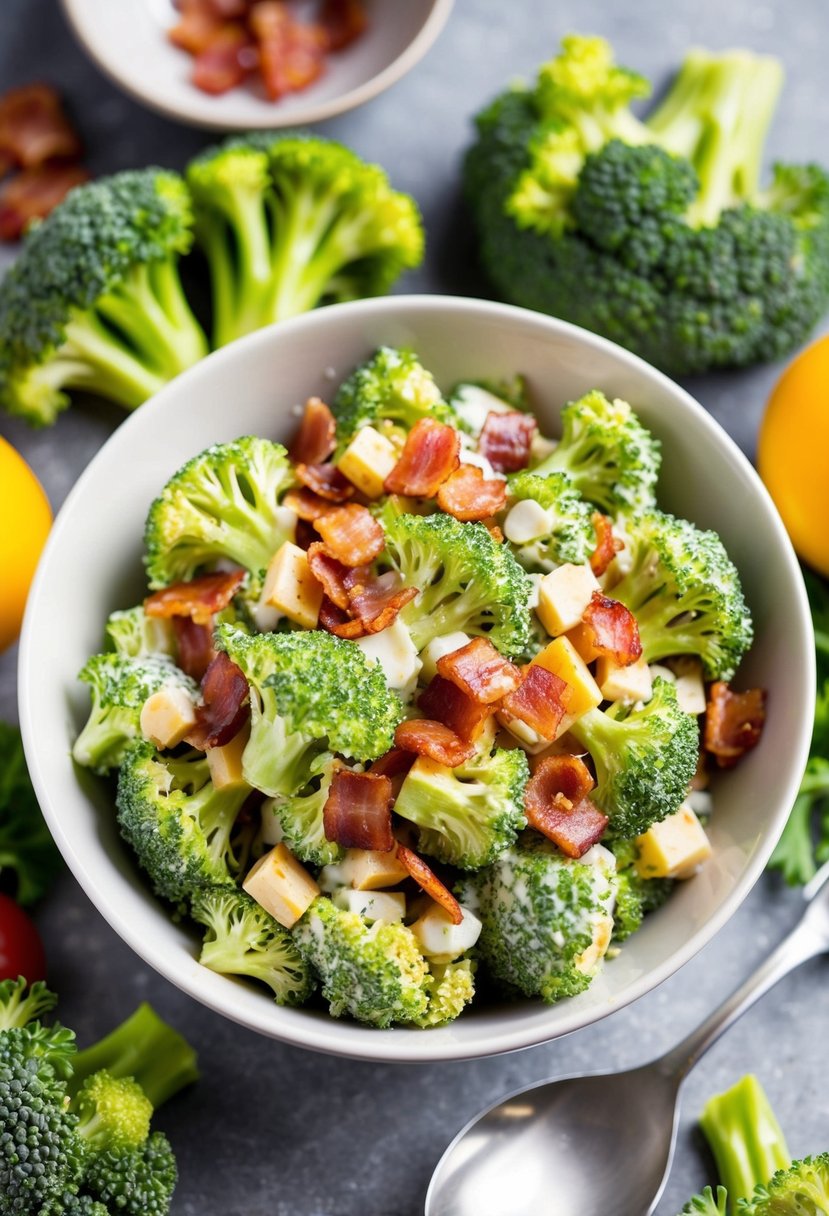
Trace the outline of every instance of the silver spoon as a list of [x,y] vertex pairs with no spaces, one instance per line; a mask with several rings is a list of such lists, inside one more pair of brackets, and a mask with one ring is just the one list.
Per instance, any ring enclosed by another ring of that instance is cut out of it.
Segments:
[[694,1031],[666,1055],[626,1072],[582,1076],[541,1083],[508,1096],[476,1117],[459,1132],[437,1165],[426,1197],[425,1216],[650,1216],[663,1190],[674,1150],[679,1089],[693,1066],[732,1024],[782,978],[806,960],[829,951],[829,882],[811,883],[811,903],[797,926],[747,981]]

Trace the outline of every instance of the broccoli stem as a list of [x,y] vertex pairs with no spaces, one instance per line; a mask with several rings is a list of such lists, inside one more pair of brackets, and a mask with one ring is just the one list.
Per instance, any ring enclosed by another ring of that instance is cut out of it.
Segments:
[[310,189],[297,189],[290,197],[281,196],[276,203],[274,220],[275,246],[273,254],[272,290],[266,305],[266,316],[261,323],[283,320],[310,310],[317,304],[334,267],[340,264],[337,258],[329,266],[324,255],[324,243],[335,229],[338,212],[338,201],[335,197],[326,201]]
[[728,1193],[730,1209],[734,1211],[740,1199],[750,1197],[756,1186],[766,1184],[778,1170],[790,1168],[791,1158],[782,1131],[774,1115],[767,1097],[756,1077],[748,1074],[727,1092],[710,1099],[702,1113],[700,1124],[715,1159],[718,1176]]
[[73,1074],[67,1085],[68,1094],[73,1098],[89,1076],[104,1069],[116,1078],[131,1077],[139,1084],[155,1109],[199,1077],[196,1053],[181,1035],[163,1021],[147,1003],[142,1003],[130,1017],[97,1043],[73,1057]]
[[213,218],[199,228],[199,237],[210,267],[212,290],[214,346],[219,347],[260,327],[263,303],[271,278],[271,255],[269,227],[261,192],[229,191],[224,200],[223,213],[227,221],[227,229]]

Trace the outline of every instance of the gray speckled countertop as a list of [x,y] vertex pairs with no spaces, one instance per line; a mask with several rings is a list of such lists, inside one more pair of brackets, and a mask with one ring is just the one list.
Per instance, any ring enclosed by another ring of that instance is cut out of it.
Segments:
[[[85,1041],[103,1032],[145,998],[185,1031],[201,1053],[203,1080],[164,1111],[158,1120],[174,1140],[182,1175],[173,1210],[187,1216],[418,1216],[433,1165],[460,1124],[501,1094],[546,1076],[630,1066],[672,1045],[748,974],[798,917],[800,897],[765,877],[719,937],[678,974],[629,1009],[564,1040],[507,1057],[441,1066],[380,1066],[326,1058],[270,1042],[231,1024],[191,1001],[142,964],[113,933],[67,874],[37,914],[50,959],[50,979],[61,995],[61,1016]],[[614,40],[620,59],[660,81],[689,44],[745,45],[779,54],[787,70],[787,84],[770,140],[771,154],[796,160],[827,159],[829,18],[825,0],[540,0],[459,0],[447,28],[432,52],[403,82],[368,106],[321,128],[388,168],[395,184],[414,193],[423,208],[429,234],[427,264],[405,284],[409,290],[481,294],[458,201],[458,163],[473,112],[508,78],[531,70],[568,29],[602,33]],[[705,1098],[755,1069],[768,1089],[796,1155],[829,1147],[829,1005],[825,964],[813,962],[784,982],[707,1056],[685,1088],[676,1163],[658,1216],[674,1216],[689,1195],[711,1177],[712,1168],[693,1126]],[[207,138],[143,110],[114,89],[76,47],[54,0],[2,0],[0,7],[0,90],[37,77],[63,87],[85,138],[93,171],[102,172],[154,162],[179,167]],[[102,408],[77,410],[43,433],[0,417],[0,431],[30,460],[56,508],[119,418]],[[751,456],[764,401],[778,369],[767,366],[747,373],[700,378],[687,385]],[[16,716],[14,651],[0,657],[0,716]]]

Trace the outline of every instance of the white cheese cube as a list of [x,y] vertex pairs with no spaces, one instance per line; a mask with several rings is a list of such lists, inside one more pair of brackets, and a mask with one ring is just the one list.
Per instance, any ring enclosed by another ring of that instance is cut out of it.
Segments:
[[397,462],[397,452],[388,438],[369,425],[359,429],[338,461],[338,467],[347,479],[370,499],[379,498],[384,492],[384,481]]
[[354,912],[370,922],[381,921],[401,921],[406,915],[406,898],[403,892],[369,892],[359,891],[349,888],[338,888],[333,895],[333,903],[343,910]]
[[514,544],[522,545],[550,534],[552,525],[552,513],[533,499],[525,499],[516,503],[507,514],[503,526],[504,536]]
[[427,682],[431,681],[437,673],[437,661],[445,655],[453,652],[468,644],[471,638],[463,632],[457,631],[448,634],[436,637],[430,641],[421,653],[422,667],[422,677]]
[[675,673],[668,667],[662,664],[651,664],[650,669],[652,680],[660,678],[670,683],[675,683],[676,679]]
[[489,412],[503,413],[512,411],[515,407],[481,386],[473,383],[466,383],[456,386],[452,396],[452,405],[461,419],[476,436],[480,434],[486,422]]
[[531,755],[539,753],[550,746],[550,740],[544,738],[530,726],[522,720],[504,710],[499,710],[496,716],[499,724],[511,734],[523,747]]
[[311,572],[306,553],[292,542],[285,542],[272,558],[268,568],[261,598],[262,604],[276,610],[304,628],[311,629],[316,628],[323,596],[323,588]]
[[408,871],[397,858],[394,849],[388,852],[353,849],[348,849],[342,862],[323,867],[319,877],[321,888],[329,893],[340,886],[349,886],[358,891],[375,890],[393,886],[408,878]]
[[461,906],[463,918],[459,925],[454,924],[445,910],[438,904],[432,903],[431,907],[410,926],[419,943],[422,953],[434,962],[449,963],[474,946],[481,932],[481,923],[477,916],[468,908]]
[[291,853],[284,844],[280,843],[256,862],[243,882],[243,889],[284,927],[290,929],[297,922],[320,892],[320,888],[308,872]]
[[402,620],[398,617],[393,624],[380,632],[357,640],[356,644],[371,663],[378,663],[382,669],[389,687],[397,691],[412,691],[422,666],[422,662],[408,630]]
[[676,677],[675,688],[679,705],[685,712],[695,715],[703,714],[706,709],[706,696],[701,661],[691,657],[683,657],[672,661],[673,670]]
[[206,756],[212,783],[216,789],[228,788],[247,784],[243,774],[242,756],[250,736],[249,726],[245,726],[225,745],[208,749]]
[[187,690],[179,686],[173,685],[163,687],[151,695],[145,702],[142,708],[139,722],[142,735],[160,749],[172,748],[178,745],[196,724],[196,714],[194,702]]
[[693,809],[686,803],[681,806],[678,811],[650,827],[647,833],[637,838],[639,853],[635,868],[643,878],[666,878],[683,879],[691,877],[712,852],[710,842]]
[[556,637],[575,627],[580,621],[595,592],[600,590],[599,584],[588,564],[578,565],[567,563],[546,575],[541,582],[537,612],[543,626],[551,636]]
[[650,700],[652,695],[652,680],[651,671],[643,657],[628,666],[619,666],[611,658],[601,657],[597,660],[596,679],[604,699],[629,703],[640,701],[646,702]]

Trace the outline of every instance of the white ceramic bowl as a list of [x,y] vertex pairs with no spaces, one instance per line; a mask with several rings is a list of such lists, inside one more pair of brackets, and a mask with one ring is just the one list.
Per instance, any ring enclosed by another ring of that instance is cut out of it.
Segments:
[[167,32],[178,20],[173,0],[62,0],[64,10],[81,44],[103,72],[128,93],[147,106],[182,122],[215,130],[249,130],[301,125],[333,117],[369,100],[398,81],[421,59],[441,32],[454,0],[365,0],[370,28],[350,47],[329,57],[323,77],[308,88],[272,103],[254,80],[221,96],[211,96],[191,84],[193,57],[170,43]]
[[[386,1060],[433,1060],[483,1056],[540,1043],[591,1023],[649,991],[692,957],[732,915],[761,873],[793,801],[809,745],[814,691],[814,656],[809,611],[796,560],[775,508],[745,457],[698,403],[659,372],[612,344],[571,325],[523,310],[481,301],[422,296],[385,298],[327,308],[258,332],[212,355],[176,380],[122,424],[82,475],[57,518],[30,595],[19,655],[20,714],[27,758],[46,819],[72,871],[105,918],[141,957],[197,1000],[255,1030],[295,1044],[341,1055]],[[739,671],[739,684],[769,689],[769,715],[763,742],[737,769],[714,779],[713,858],[628,942],[586,993],[549,1008],[539,1002],[470,1010],[447,1028],[374,1031],[324,1013],[276,1007],[268,993],[200,967],[196,934],[173,922],[166,907],[153,897],[118,834],[109,786],[87,772],[74,771],[68,747],[88,711],[87,691],[75,679],[87,656],[100,648],[107,613],[137,603],[145,592],[140,543],[147,508],[166,477],[206,445],[252,432],[284,441],[297,425],[291,407],[313,394],[329,397],[333,385],[380,343],[412,346],[444,387],[460,379],[526,374],[543,429],[556,433],[560,405],[595,386],[627,399],[662,441],[664,454],[659,500],[668,509],[718,531],[741,572],[756,626],[756,643]]]

